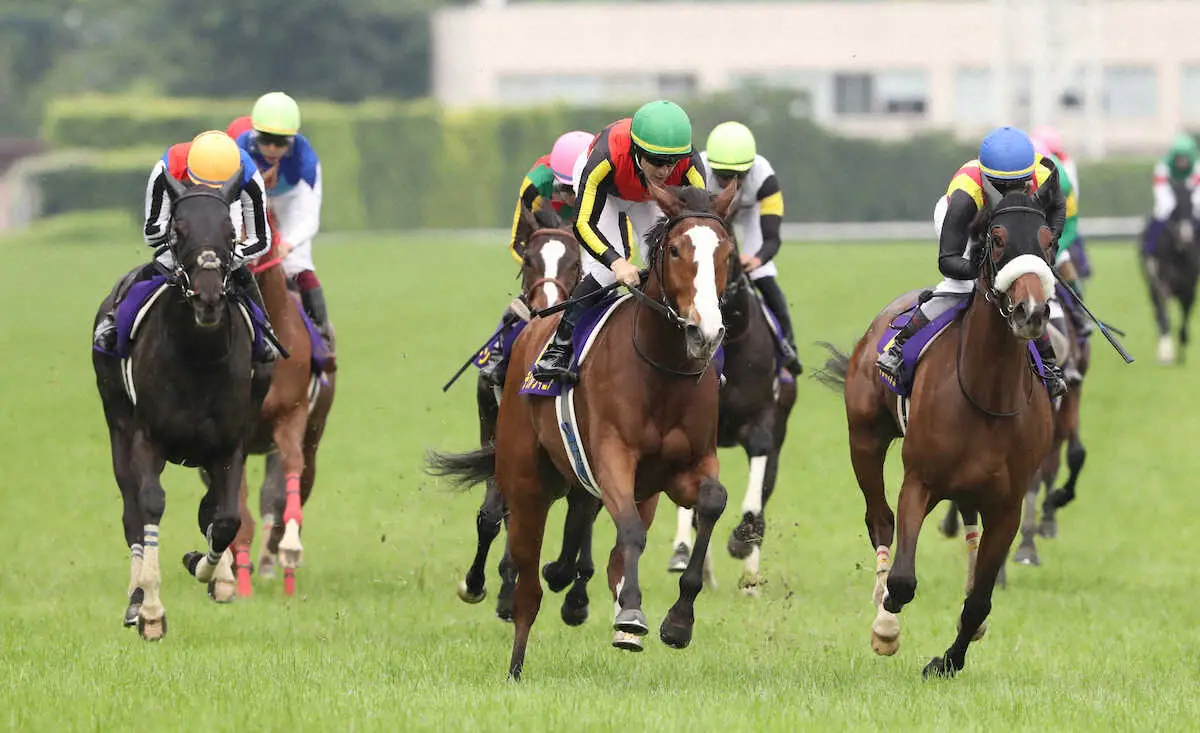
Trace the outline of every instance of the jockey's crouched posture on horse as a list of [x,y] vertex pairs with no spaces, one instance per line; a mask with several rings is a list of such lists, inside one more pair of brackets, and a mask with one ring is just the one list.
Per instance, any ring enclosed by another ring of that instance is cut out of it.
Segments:
[[1163,160],[1155,165],[1153,176],[1153,212],[1146,229],[1142,244],[1142,253],[1147,256],[1154,255],[1168,223],[1176,214],[1178,199],[1177,194],[1190,196],[1193,212],[1200,212],[1200,172],[1197,168],[1198,149],[1195,141],[1190,135],[1180,134],[1173,142]]
[[614,122],[599,133],[575,177],[578,199],[575,234],[591,257],[583,258],[584,277],[572,292],[572,304],[565,310],[553,338],[532,369],[533,377],[544,382],[556,379],[572,381],[577,377],[571,370],[573,328],[592,303],[584,298],[617,281],[631,288],[640,284],[639,270],[629,262],[631,239],[637,242],[642,261],[646,262],[644,237],[661,213],[649,193],[648,181],[660,186],[692,186],[705,189],[704,164],[693,148],[691,122],[684,110],[667,99],[642,105],[633,117]]
[[[577,130],[561,134],[555,142],[550,153],[538,159],[523,180],[515,209],[509,249],[512,256],[520,265],[524,262],[526,243],[523,238],[528,234],[521,226],[523,211],[537,212],[549,204],[564,224],[573,224],[576,217],[576,194],[574,188],[574,170],[577,159],[585,154],[595,136],[591,133]],[[494,386],[502,386],[505,378],[506,358],[498,340],[488,344],[488,360],[480,370],[480,375]],[[528,319],[527,308],[521,308],[515,299],[505,310],[500,323],[505,324],[515,318]]]
[[[149,279],[158,273],[170,273],[178,267],[168,242],[177,235],[172,226],[172,205],[166,181],[168,175],[186,183],[216,189],[237,175],[241,177],[239,199],[230,207],[236,242],[234,249],[234,268],[230,277],[232,284],[259,307],[265,315],[266,311],[257,283],[244,264],[266,252],[271,234],[265,208],[265,185],[253,160],[246,154],[222,131],[211,130],[201,133],[190,142],[172,145],[152,169],[146,192],[144,238],[147,245],[155,249],[155,261],[137,271],[135,277],[124,282],[114,297],[112,308],[101,320],[94,335],[94,345],[105,352],[116,353],[118,339],[116,314],[119,305],[133,284]],[[273,333],[266,341],[265,361],[274,361],[279,355],[272,343]],[[263,327],[270,332],[270,325],[264,321]]]
[[[939,236],[939,269],[945,278],[919,306],[911,319],[897,335],[889,348],[878,357],[878,368],[890,377],[898,379],[903,360],[902,347],[907,340],[959,300],[970,297],[976,286],[975,279],[980,267],[972,258],[981,254],[984,248],[970,236],[970,228],[985,203],[985,184],[994,187],[1001,195],[1014,189],[1028,189],[1031,193],[1043,186],[1050,186],[1055,195],[1049,197],[1046,218],[1056,243],[1062,234],[1066,217],[1066,204],[1061,192],[1058,169],[1052,160],[1037,154],[1030,139],[1023,131],[1010,127],[1000,127],[988,134],[982,142],[978,159],[967,162],[954,174],[945,196],[935,206],[934,224]],[[1051,397],[1065,394],[1066,384],[1056,362],[1050,337],[1047,332],[1036,344],[1046,371]]]
[[720,124],[711,131],[701,158],[707,169],[707,188],[715,195],[736,180],[740,183],[731,223],[737,239],[741,264],[779,322],[785,347],[785,365],[795,376],[804,371],[797,354],[787,300],[776,280],[777,268],[773,259],[781,247],[780,231],[784,209],[784,202],[778,179],[769,161],[757,153],[756,142],[751,131],[743,124],[731,121]]
[[327,307],[321,284],[315,273],[313,241],[319,230],[322,199],[321,166],[315,150],[304,136],[299,134],[301,116],[297,103],[284,92],[271,92],[259,97],[251,111],[251,128],[237,136],[237,145],[252,158],[262,173],[267,199],[276,229],[276,254],[281,257],[285,275],[299,287],[303,307],[331,350],[333,348]]

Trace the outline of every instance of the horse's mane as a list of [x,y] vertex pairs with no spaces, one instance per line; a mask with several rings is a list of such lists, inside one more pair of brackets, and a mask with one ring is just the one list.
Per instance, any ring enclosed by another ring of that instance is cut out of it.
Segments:
[[[712,213],[712,203],[715,197],[709,194],[704,188],[671,186],[666,190],[680,199],[684,206],[685,212],[706,213]],[[664,215],[659,218],[647,233],[646,238],[649,248],[648,256],[652,263],[665,239],[670,218]]]

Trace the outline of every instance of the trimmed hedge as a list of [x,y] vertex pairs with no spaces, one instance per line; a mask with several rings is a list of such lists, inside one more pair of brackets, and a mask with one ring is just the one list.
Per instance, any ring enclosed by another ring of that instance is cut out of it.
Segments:
[[[356,105],[304,102],[303,130],[321,156],[324,179],[323,230],[509,227],[520,180],[536,158],[546,153],[557,135],[568,129],[597,130],[632,111],[624,107],[573,108],[559,105],[516,110],[443,111],[430,102],[371,101]],[[922,135],[900,143],[835,137],[806,118],[793,116],[797,95],[784,91],[750,90],[688,102],[698,146],[703,146],[709,130],[722,120],[741,119],[754,129],[760,149],[774,164],[786,196],[786,221],[875,221],[928,219],[952,172],[975,151],[943,134]],[[82,147],[108,151],[66,169],[38,172],[47,214],[79,209],[118,207],[140,213],[146,174],[165,147],[209,128],[223,129],[231,119],[248,111],[253,100],[149,99],[134,97],[86,96],[53,102],[46,113],[43,136],[55,149]],[[1119,160],[1081,164],[1083,214],[1090,216],[1139,216],[1149,211],[1150,161]]]

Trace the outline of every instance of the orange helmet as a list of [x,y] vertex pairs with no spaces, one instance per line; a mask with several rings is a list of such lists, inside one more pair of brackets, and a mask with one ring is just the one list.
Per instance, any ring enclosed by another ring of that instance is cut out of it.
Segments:
[[210,130],[197,135],[191,143],[187,158],[187,170],[189,177],[194,183],[215,188],[220,186],[238,174],[241,164],[241,155],[240,148],[225,132],[218,130]]

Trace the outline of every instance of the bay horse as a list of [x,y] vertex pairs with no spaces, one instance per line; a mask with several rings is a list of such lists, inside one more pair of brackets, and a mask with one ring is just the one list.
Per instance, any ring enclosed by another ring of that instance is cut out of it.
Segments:
[[[651,183],[651,195],[665,215],[649,234],[649,271],[644,285],[619,302],[596,337],[572,394],[579,432],[570,455],[561,438],[555,399],[532,396],[501,401],[494,446],[461,455],[430,455],[430,470],[470,485],[494,475],[509,509],[508,539],[518,576],[514,600],[514,641],[509,666],[510,679],[521,677],[529,635],[542,599],[538,566],[548,507],[570,487],[582,487],[576,466],[586,475],[590,465],[600,497],[615,522],[619,551],[611,557],[608,582],[617,604],[613,627],[619,635],[645,636],[649,630],[642,608],[637,565],[648,535],[638,506],[664,490],[678,505],[697,508],[699,530],[693,557],[680,579],[680,595],[660,626],[660,639],[674,649],[688,646],[693,634],[694,602],[702,586],[702,564],[715,523],[725,508],[726,492],[718,479],[717,434],[718,376],[709,364],[725,333],[718,302],[726,283],[732,245],[723,222],[737,190],[734,184],[713,201],[704,189],[665,189]],[[514,394],[558,323],[554,317],[534,319],[516,341],[504,392]]]
[[[303,507],[310,497],[315,480],[317,454],[334,397],[336,382],[336,366],[332,359],[325,360],[326,370],[321,379],[313,371],[313,343],[298,293],[292,289],[283,269],[275,238],[269,251],[250,267],[255,273],[271,323],[290,357],[276,362],[274,375],[257,420],[251,426],[247,453],[266,455],[266,468],[260,492],[260,512],[263,523],[263,540],[258,561],[259,577],[274,578],[276,563],[284,569],[284,595],[295,594],[295,572],[304,557],[300,537],[303,521]],[[256,525],[248,507],[244,474],[238,501],[243,526],[235,541],[238,595],[248,596],[252,593],[249,558]],[[332,353],[336,336],[330,322],[328,351]],[[279,231],[272,212],[272,232]]]
[[[517,235],[518,240],[525,242],[520,273],[522,288],[515,310],[535,312],[557,304],[568,297],[581,277],[581,250],[574,235],[550,207],[533,212],[522,206]],[[485,567],[491,545],[499,533],[507,509],[494,477],[487,479],[485,496],[477,514],[477,548],[473,562],[457,589],[458,598],[467,603],[479,603],[486,598]],[[586,584],[594,572],[590,538],[583,545],[578,571],[570,573],[576,585],[563,603],[562,618],[570,625],[579,625],[586,619],[588,602]],[[494,443],[502,392],[481,375],[477,379],[476,392],[481,448]],[[512,621],[512,597],[516,584],[516,570],[506,546],[499,568],[501,583],[496,610],[497,616],[506,621]],[[571,568],[575,570],[576,560],[570,558]],[[514,323],[508,328],[515,329],[524,325]]]
[[[1197,282],[1200,277],[1200,252],[1195,231],[1195,214],[1190,193],[1183,182],[1172,181],[1177,203],[1165,230],[1161,235],[1155,253],[1147,254],[1144,249],[1139,254],[1143,273],[1148,286],[1159,333],[1158,357],[1160,364],[1182,363],[1189,340],[1190,315],[1195,302]],[[1177,352],[1170,333],[1169,303],[1173,299],[1178,301],[1181,311],[1181,321],[1178,332],[1179,346]]]
[[[167,633],[166,613],[160,596],[159,529],[167,498],[159,477],[167,462],[202,467],[212,479],[198,512],[199,530],[207,536],[208,551],[195,561],[184,560],[198,580],[208,584],[218,573],[232,577],[226,551],[239,529],[237,494],[242,477],[247,427],[260,407],[263,394],[252,387],[252,326],[226,289],[233,262],[235,235],[229,209],[239,194],[240,175],[218,189],[190,187],[167,176],[171,207],[172,252],[178,267],[150,297],[156,301],[142,316],[127,359],[93,350],[93,365],[110,437],[114,473],[124,501],[123,525],[132,560],[125,626],[136,626],[142,639],[159,640]],[[93,324],[97,324],[131,276],[127,275],[102,303]],[[153,280],[132,287],[157,287]],[[260,365],[269,380],[270,365]]]
[[[876,557],[874,600],[877,611],[870,638],[877,654],[893,655],[899,646],[899,611],[916,596],[916,544],[925,516],[942,499],[952,499],[968,513],[982,515],[985,531],[968,561],[967,590],[956,639],[943,656],[933,659],[923,670],[924,676],[953,676],[964,667],[968,643],[982,635],[995,582],[1020,523],[1022,500],[1051,445],[1051,400],[1030,367],[1029,340],[1041,337],[1047,324],[1053,277],[1048,260],[1053,234],[1047,223],[1048,188],[1033,195],[1013,190],[1002,197],[985,179],[985,201],[971,228],[979,274],[967,312],[928,347],[915,377],[904,431],[897,397],[885,387],[876,368],[877,344],[893,319],[913,305],[915,293],[908,293],[889,304],[874,320],[849,357],[827,344],[833,355],[819,379],[845,393],[851,462],[866,504],[866,525]],[[898,525],[884,493],[884,461],[890,443],[903,436],[904,477],[898,500]],[[898,533],[894,566],[890,552],[894,533]]]
[[[729,277],[721,303],[722,317],[727,328],[724,344],[724,383],[720,389],[718,443],[720,447],[742,446],[750,463],[749,479],[742,505],[742,520],[731,532],[727,545],[730,555],[745,562],[739,586],[747,595],[755,596],[762,581],[759,571],[761,547],[765,533],[765,505],[774,491],[789,416],[797,396],[795,379],[782,380],[777,362],[775,338],[761,301],[748,275],[740,265],[740,252],[734,237],[734,251],[728,270]],[[691,549],[691,534],[694,518],[691,509],[678,508],[674,555],[667,566],[671,572],[682,572],[687,566]]]

